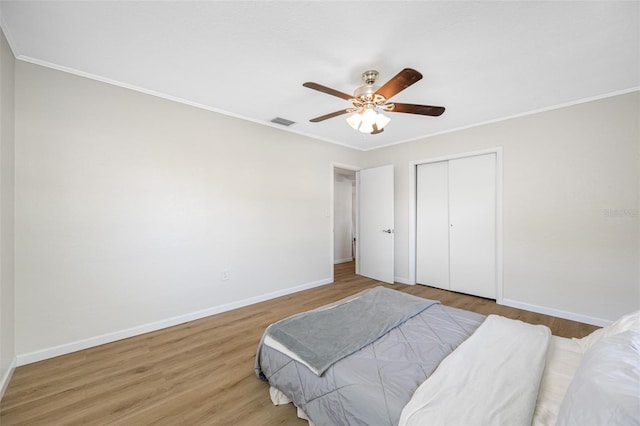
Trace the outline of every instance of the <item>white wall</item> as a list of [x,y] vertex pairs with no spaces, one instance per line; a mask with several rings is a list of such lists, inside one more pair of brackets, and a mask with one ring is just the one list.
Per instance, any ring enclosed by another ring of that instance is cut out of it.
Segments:
[[14,57],[1,30],[0,32],[0,399],[3,394],[15,365],[14,324],[14,146]]
[[[24,363],[162,326],[296,290],[330,282],[332,275],[330,207],[332,162],[358,164],[360,152],[61,72],[16,61],[16,339],[18,362]],[[224,271],[229,271],[229,281],[220,280]]]
[[[497,146],[504,146],[504,298],[525,308],[547,308],[556,313],[578,314],[589,320],[613,319],[640,305],[639,275],[638,172],[638,92],[478,127],[370,152],[356,151],[45,68],[16,61],[15,93],[15,352],[22,364],[327,282],[332,276],[330,213],[332,163],[374,166],[391,163],[396,164],[396,275],[408,278],[408,165],[413,161]],[[2,313],[12,321],[13,280],[3,278]],[[3,155],[3,225],[13,193]],[[1,353],[11,352],[12,329],[2,324]],[[1,241],[8,247],[14,236],[7,224]],[[2,144],[4,151],[14,149],[10,137]],[[3,256],[3,264],[11,265],[11,254]],[[228,281],[220,280],[225,270],[231,275]]]
[[504,296],[506,304],[602,323],[640,307],[639,256],[639,167],[638,156],[640,140],[638,125],[640,94],[626,94],[432,137],[418,141],[366,152],[365,167],[395,163],[396,275],[406,279],[409,275],[408,243],[409,162],[501,146],[504,154],[503,204]]

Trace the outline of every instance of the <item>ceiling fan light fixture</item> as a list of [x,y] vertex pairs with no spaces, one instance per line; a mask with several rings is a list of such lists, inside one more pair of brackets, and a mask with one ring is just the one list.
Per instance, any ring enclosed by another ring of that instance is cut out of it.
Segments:
[[370,133],[374,131],[373,127],[377,121],[377,113],[374,108],[369,107],[364,109],[362,113],[362,121],[359,129],[358,130],[363,133]]
[[356,112],[348,118],[347,117],[347,122],[353,129],[358,130],[359,127],[362,121],[362,117],[360,112]]
[[374,124],[378,130],[382,130],[390,121],[390,118],[378,112],[375,108],[365,107],[357,111],[346,120],[347,122],[353,129],[358,130],[363,133],[372,133],[374,130]]
[[390,118],[380,113],[377,114],[376,123],[378,130],[382,130],[391,120]]
[[374,131],[373,124],[363,123],[358,130],[363,133],[370,133]]
[[363,124],[367,125],[371,125],[371,126],[376,122],[377,114],[374,108],[365,108],[362,114],[362,120]]

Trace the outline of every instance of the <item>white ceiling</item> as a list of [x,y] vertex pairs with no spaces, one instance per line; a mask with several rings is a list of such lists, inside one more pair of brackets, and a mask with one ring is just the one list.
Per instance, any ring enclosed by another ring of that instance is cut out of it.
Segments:
[[[203,1],[2,1],[0,5],[4,30],[17,58],[105,81],[324,140],[365,150],[602,96],[634,90],[640,87],[640,1]],[[349,128],[344,115],[315,124],[308,119],[350,106],[345,100],[305,88],[301,84],[310,80],[350,94],[361,82],[361,73],[369,68],[380,71],[379,83],[383,83],[407,66],[421,71],[425,78],[391,99],[400,102],[445,106],[447,111],[439,118],[389,112],[392,121],[381,135],[366,135]],[[297,122],[288,129],[269,122],[277,116]]]

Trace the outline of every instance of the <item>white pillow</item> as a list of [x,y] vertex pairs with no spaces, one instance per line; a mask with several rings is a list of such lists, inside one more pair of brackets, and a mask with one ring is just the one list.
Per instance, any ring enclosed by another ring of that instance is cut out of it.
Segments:
[[561,404],[557,425],[577,425],[581,426],[594,425],[623,426],[640,425],[640,330],[628,330],[628,331],[604,338],[594,344],[586,352]]
[[640,309],[639,311],[633,312],[623,316],[612,324],[603,328],[596,330],[587,336],[581,339],[575,339],[581,345],[583,353],[585,352],[596,343],[602,339],[630,330],[640,330]]

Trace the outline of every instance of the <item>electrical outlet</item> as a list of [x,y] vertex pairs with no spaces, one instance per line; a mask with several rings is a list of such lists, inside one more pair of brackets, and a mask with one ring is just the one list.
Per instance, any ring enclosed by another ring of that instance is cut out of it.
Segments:
[[221,279],[222,281],[226,281],[230,279],[230,271],[228,270],[223,270],[221,274]]

